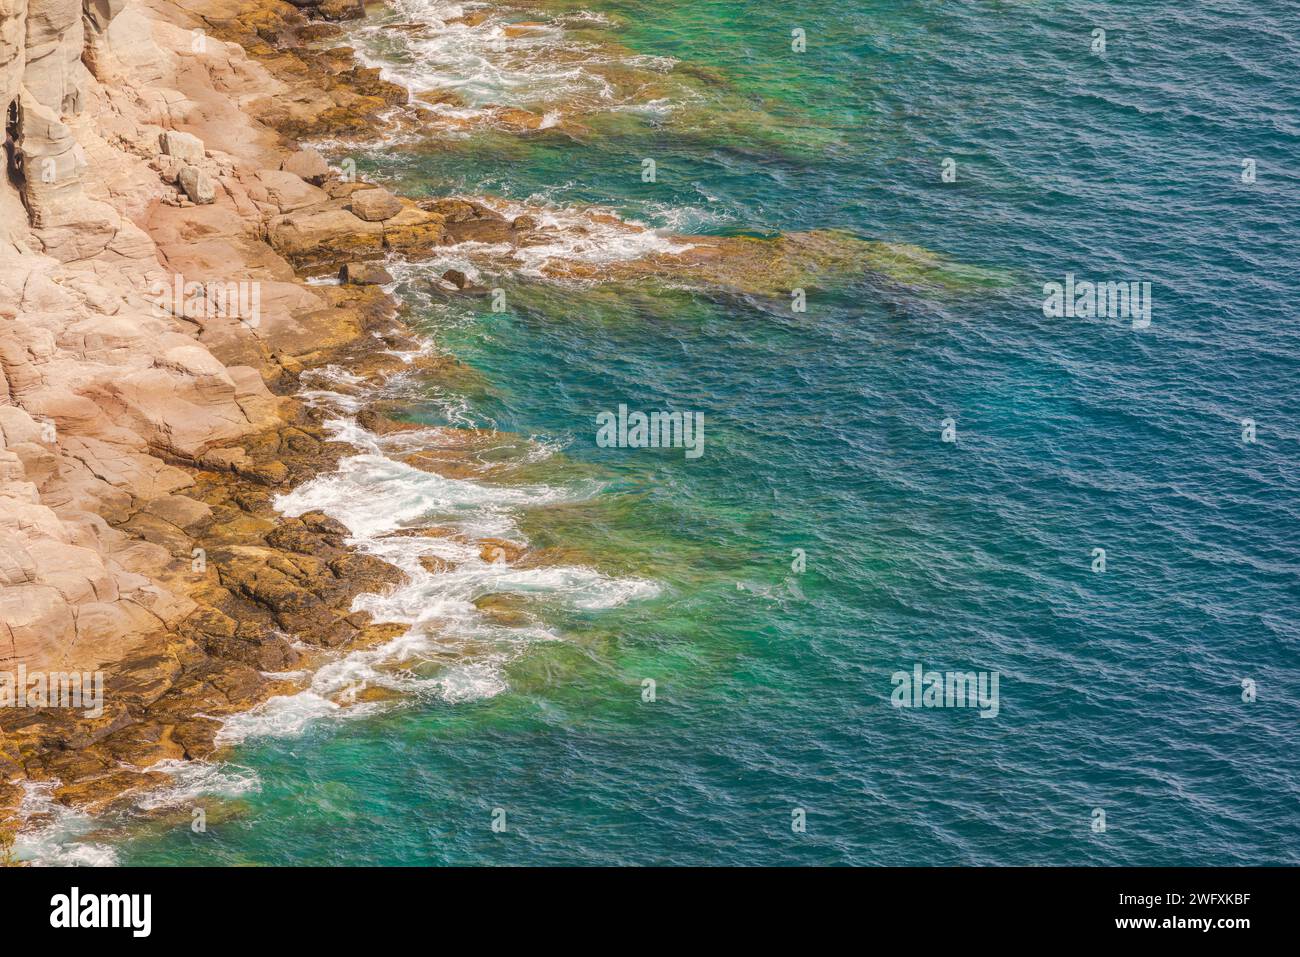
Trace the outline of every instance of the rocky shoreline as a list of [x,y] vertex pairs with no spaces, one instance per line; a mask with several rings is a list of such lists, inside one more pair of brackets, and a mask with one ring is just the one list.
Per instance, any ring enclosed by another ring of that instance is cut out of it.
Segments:
[[[104,714],[91,718],[72,708],[0,707],[0,823],[13,818],[31,783],[46,785],[57,802],[94,811],[166,780],[157,763],[211,756],[224,719],[298,687],[285,673],[311,671],[314,656],[384,641],[404,630],[351,611],[355,596],[400,584],[401,571],[345,545],[346,529],[320,512],[287,519],[273,508],[273,497],[333,468],[352,448],[329,439],[322,413],[295,397],[305,374],[333,365],[378,381],[396,372],[451,376],[455,363],[428,355],[404,325],[382,259],[419,259],[457,245],[488,272],[517,270],[564,281],[683,281],[787,304],[791,294],[873,270],[889,281],[943,286],[981,280],[922,249],[868,241],[834,229],[772,236],[664,236],[598,209],[558,211],[487,198],[403,197],[328,165],[304,140],[371,141],[438,122],[438,91],[409,91],[357,62],[350,47],[328,45],[342,33],[336,22],[365,16],[359,0],[0,0],[0,105],[6,112],[5,176],[0,183],[0,672],[104,672]],[[525,135],[540,130],[540,115],[489,105],[474,120]],[[437,296],[484,293],[463,272],[451,270],[429,284]],[[412,457],[416,467],[456,471],[453,454]],[[370,409],[364,425],[378,434],[403,427]],[[539,24],[521,23],[506,33],[523,36]],[[447,432],[449,450],[468,441]],[[337,273],[337,284],[308,280]]]
[[[104,713],[91,719],[70,708],[0,708],[0,821],[13,818],[29,782],[48,782],[56,801],[94,811],[167,777],[149,768],[165,759],[199,760],[213,753],[222,719],[295,687],[274,674],[308,666],[316,649],[365,647],[402,631],[351,611],[354,596],[399,582],[399,570],[345,546],[346,529],[318,512],[287,519],[273,510],[272,497],[332,468],[351,448],[327,439],[318,413],[292,397],[304,372],[333,362],[375,374],[410,365],[394,353],[419,351],[381,287],[382,267],[359,264],[397,252],[417,254],[447,240],[446,214],[332,172],[316,153],[296,149],[298,137],[373,132],[385,111],[408,95],[337,51],[314,52],[304,45],[337,31],[327,20],[361,15],[360,4],[329,1],[302,10],[282,2],[123,3],[87,0],[84,8],[35,0],[8,0],[0,6],[0,92],[9,111],[8,172],[0,202],[0,515],[0,671],[104,672]],[[243,283],[257,294],[215,302],[212,290]],[[306,284],[304,274],[341,268],[344,283]],[[478,215],[457,206],[449,211],[465,225]]]

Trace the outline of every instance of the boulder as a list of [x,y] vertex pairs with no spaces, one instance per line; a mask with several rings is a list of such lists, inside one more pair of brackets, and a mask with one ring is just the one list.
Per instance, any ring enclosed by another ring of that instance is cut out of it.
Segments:
[[402,202],[387,190],[377,187],[356,192],[350,198],[350,208],[354,215],[368,222],[378,222],[389,219],[402,211]]
[[412,205],[403,207],[400,212],[383,222],[384,243],[388,248],[412,252],[424,251],[445,241],[446,232],[442,217]]
[[321,265],[368,258],[378,258],[384,249],[384,232],[381,224],[363,221],[344,208],[302,210],[274,219],[269,228],[268,237],[275,250],[299,266]]
[[[328,195],[318,188],[309,184],[301,177],[286,170],[261,170],[256,173],[258,183],[265,192],[266,200],[279,208],[281,212],[286,213],[325,201]],[[261,199],[260,194],[253,198]]]
[[177,178],[178,184],[190,200],[196,204],[201,205],[212,203],[215,198],[215,188],[211,178],[207,173],[195,166],[190,165],[182,168]]
[[202,141],[190,134],[173,130],[168,130],[159,135],[160,147],[163,154],[174,158],[183,163],[192,165],[201,163],[205,155],[205,150]]

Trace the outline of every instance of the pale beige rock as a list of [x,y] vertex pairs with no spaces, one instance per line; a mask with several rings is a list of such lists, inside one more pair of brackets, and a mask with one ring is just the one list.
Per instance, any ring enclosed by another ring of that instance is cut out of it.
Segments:
[[402,202],[387,190],[380,188],[371,188],[353,193],[350,198],[350,208],[354,215],[368,222],[379,222],[390,218],[402,211]]
[[356,285],[384,285],[394,281],[390,273],[382,266],[376,263],[347,263],[340,268],[339,279],[341,283]]
[[6,531],[0,531],[0,587],[27,584],[35,581],[37,565],[25,546],[23,538]]
[[15,445],[26,442],[34,443],[42,441],[43,431],[41,425],[36,422],[26,410],[10,405],[0,405],[0,447]]
[[115,75],[113,45],[107,35],[112,22],[124,9],[126,0],[83,0],[82,5],[84,17],[85,41],[82,53],[82,59],[93,74],[102,81],[109,81]]
[[[276,171],[275,137],[249,120],[243,104],[276,88],[276,82],[234,46],[208,36],[201,52],[192,48],[194,21],[174,7],[124,6],[122,0],[0,0],[0,111],[15,103],[18,127],[14,147],[25,176],[20,188],[0,175],[0,668],[107,668],[161,641],[196,605],[176,585],[189,571],[166,548],[124,532],[136,514],[185,536],[213,521],[210,507],[182,493],[194,485],[193,474],[167,461],[197,461],[208,455],[243,466],[241,439],[274,424],[281,405],[257,371],[267,360],[256,322],[243,315],[188,316],[172,307],[175,282],[254,282],[271,288],[265,311],[269,330],[292,327],[295,313],[320,310],[319,298],[294,283],[294,270],[259,241],[262,217],[249,193],[251,183],[263,201],[287,212],[328,198],[292,171]],[[180,182],[193,207],[159,206],[174,194],[165,178]],[[228,369],[211,351],[209,340],[247,359]]]
[[206,172],[195,166],[184,166],[178,174],[177,179],[178,184],[192,202],[200,205],[211,203],[215,200],[215,188],[211,178]]
[[266,200],[285,213],[325,201],[328,197],[326,193],[304,181],[304,179],[286,170],[259,170],[256,175],[266,195]]

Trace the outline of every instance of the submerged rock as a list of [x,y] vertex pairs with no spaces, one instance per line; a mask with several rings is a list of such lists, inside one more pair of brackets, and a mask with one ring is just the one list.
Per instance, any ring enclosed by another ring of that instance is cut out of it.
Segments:
[[443,574],[454,569],[456,566],[451,562],[445,559],[434,556],[426,556],[419,556],[419,564],[429,573],[435,575]]
[[479,539],[481,560],[491,563],[511,564],[520,559],[526,552],[526,547],[504,539],[494,538]]
[[434,106],[443,106],[464,107],[466,102],[463,96],[453,90],[441,89],[419,91],[414,94],[414,99],[422,103]]
[[444,221],[449,224],[458,224],[474,219],[476,215],[476,209],[474,205],[464,200],[444,198],[429,200],[420,200],[418,206],[422,209],[439,214],[444,217]]

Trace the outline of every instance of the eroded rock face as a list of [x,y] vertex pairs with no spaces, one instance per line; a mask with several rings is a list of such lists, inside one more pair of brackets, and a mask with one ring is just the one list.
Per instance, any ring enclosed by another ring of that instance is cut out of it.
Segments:
[[25,37],[26,59],[22,80],[26,92],[35,100],[59,114],[75,114],[80,112],[86,71],[81,62],[84,39],[81,0],[28,0]]
[[82,55],[82,60],[93,74],[102,81],[107,81],[113,74],[112,60],[105,34],[114,18],[124,9],[126,0],[82,0],[83,19],[85,34],[85,39]]
[[110,245],[121,221],[112,208],[87,197],[81,183],[89,160],[70,123],[84,111],[86,83],[92,78],[84,62],[107,70],[110,57],[103,39],[110,22],[122,6],[122,0],[0,0],[0,102],[6,121],[6,164],[20,191],[32,225],[40,230],[34,238],[39,247],[66,261],[95,254]]

